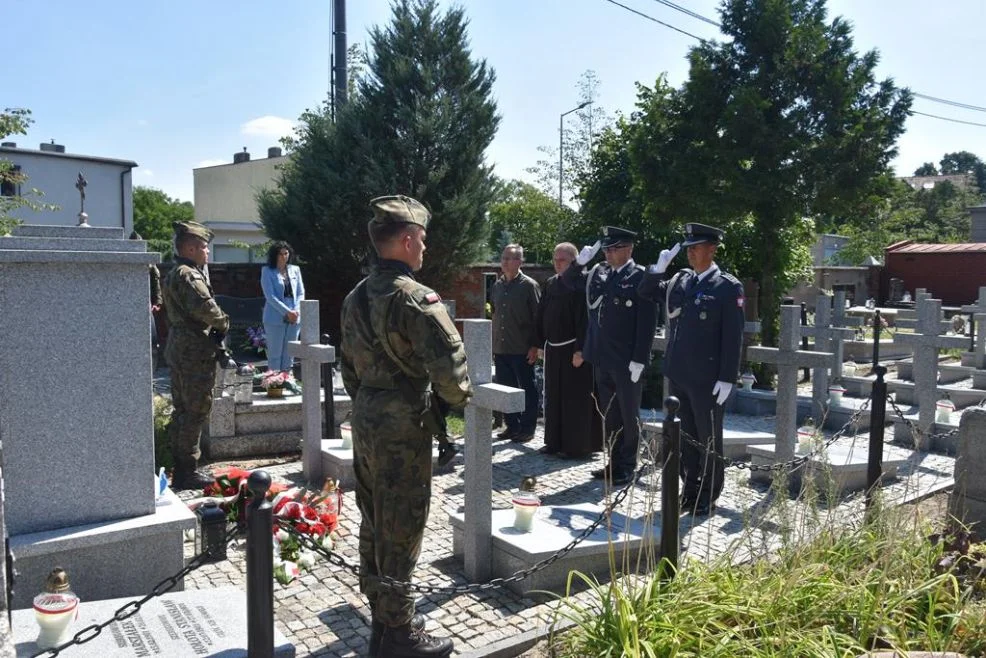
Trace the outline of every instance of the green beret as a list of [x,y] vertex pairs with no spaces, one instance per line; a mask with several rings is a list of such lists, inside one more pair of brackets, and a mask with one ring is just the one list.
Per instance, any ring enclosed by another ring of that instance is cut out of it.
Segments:
[[370,224],[416,224],[426,229],[431,217],[430,213],[425,206],[415,199],[403,195],[380,196],[371,200],[369,205],[374,214]]
[[211,243],[214,236],[213,232],[205,226],[199,223],[192,221],[183,222],[177,221],[173,223],[176,239],[186,235],[191,235]]

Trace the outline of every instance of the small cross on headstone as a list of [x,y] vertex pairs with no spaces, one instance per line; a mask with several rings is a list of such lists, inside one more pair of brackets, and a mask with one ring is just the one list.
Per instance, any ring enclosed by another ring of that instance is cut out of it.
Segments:
[[80,170],[75,186],[78,190],[80,195],[80,211],[78,217],[79,219],[78,226],[88,226],[88,221],[87,223],[88,216],[85,212],[85,207],[84,209],[86,194],[85,189],[87,186],[87,182],[82,173]]
[[303,300],[300,307],[301,319],[299,341],[289,341],[288,346],[288,355],[301,359],[302,367],[302,402],[303,424],[302,428],[303,442],[302,452],[303,462],[303,475],[307,481],[321,487],[323,478],[322,453],[321,364],[335,361],[334,346],[320,344],[319,311],[319,300]]
[[941,302],[922,293],[916,302],[917,314],[917,325],[914,333],[908,334],[897,332],[894,337],[894,343],[911,346],[913,350],[913,379],[915,383],[915,395],[918,401],[919,412],[918,419],[919,430],[925,432],[933,426],[937,396],[938,362],[938,349],[943,348],[963,347],[967,343],[963,337],[939,335],[942,315]]
[[851,339],[854,335],[853,329],[834,327],[831,322],[832,311],[831,298],[827,295],[818,295],[815,308],[814,327],[801,327],[802,335],[814,337],[814,350],[824,352],[831,351],[834,355],[832,361],[826,366],[813,367],[811,376],[813,387],[813,418],[821,419],[825,413],[829,382],[829,368],[833,379],[842,378],[843,352],[843,341]]
[[463,337],[469,373],[474,392],[472,400],[465,408],[465,439],[464,564],[467,577],[475,583],[489,579],[492,569],[492,411],[515,413],[523,411],[525,404],[525,391],[492,383],[492,323],[488,320],[463,320]]
[[775,445],[775,458],[779,461],[789,461],[794,455],[796,443],[798,369],[805,367],[825,367],[829,365],[834,355],[830,352],[810,351],[800,350],[800,307],[792,305],[785,305],[780,308],[780,332],[777,348],[758,346],[751,346],[748,350],[748,360],[763,363],[770,363],[777,366],[777,387]]

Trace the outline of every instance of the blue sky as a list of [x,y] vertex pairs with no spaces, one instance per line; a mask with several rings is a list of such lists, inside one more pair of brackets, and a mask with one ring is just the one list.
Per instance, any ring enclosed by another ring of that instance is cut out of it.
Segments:
[[[33,148],[53,138],[70,152],[136,160],[135,183],[157,187],[178,198],[192,200],[192,168],[229,161],[243,146],[260,158],[308,107],[314,107],[327,96],[331,0],[178,0],[123,3],[118,0],[13,0],[4,7],[4,42],[7,66],[0,92],[0,105],[31,108],[35,122],[27,137],[17,136],[18,145]],[[497,72],[495,92],[503,123],[488,155],[501,176],[525,178],[524,170],[538,159],[537,146],[557,143],[558,114],[577,105],[576,81],[585,70],[594,69],[602,82],[600,104],[610,113],[631,111],[635,98],[634,82],[652,83],[663,71],[676,86],[688,75],[684,57],[695,40],[635,15],[604,0],[466,0],[472,50]],[[979,82],[981,30],[986,23],[986,4],[980,0],[948,0],[939,4],[915,0],[829,0],[830,15],[842,15],[853,21],[857,50],[880,50],[879,73],[919,93],[986,107],[986,93]],[[946,151],[970,150],[986,160],[986,128],[912,116],[899,143],[898,174],[909,174],[924,161],[938,161]],[[387,0],[349,0],[348,40],[365,44],[370,26],[387,22],[391,10]],[[717,38],[718,29],[651,0],[619,0],[624,4],[704,38]],[[914,110],[986,125],[986,114],[918,99]],[[677,0],[678,5],[717,19],[717,0]]]

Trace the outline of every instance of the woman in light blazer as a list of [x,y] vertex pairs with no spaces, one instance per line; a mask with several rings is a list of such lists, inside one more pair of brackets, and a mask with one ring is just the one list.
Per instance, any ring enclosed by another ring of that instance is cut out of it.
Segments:
[[266,301],[263,312],[263,320],[265,331],[269,371],[290,371],[294,359],[288,355],[287,342],[298,339],[300,328],[300,303],[304,298],[305,291],[299,267],[289,263],[294,254],[289,244],[283,241],[276,241],[270,246],[267,256],[267,265],[262,268],[261,283]]

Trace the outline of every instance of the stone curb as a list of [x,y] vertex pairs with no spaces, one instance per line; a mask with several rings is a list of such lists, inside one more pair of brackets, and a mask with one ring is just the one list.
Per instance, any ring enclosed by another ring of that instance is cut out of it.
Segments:
[[575,622],[571,620],[562,620],[553,624],[549,624],[491,644],[464,654],[459,654],[459,658],[514,658],[531,649],[539,642],[554,633],[564,632],[576,626]]

